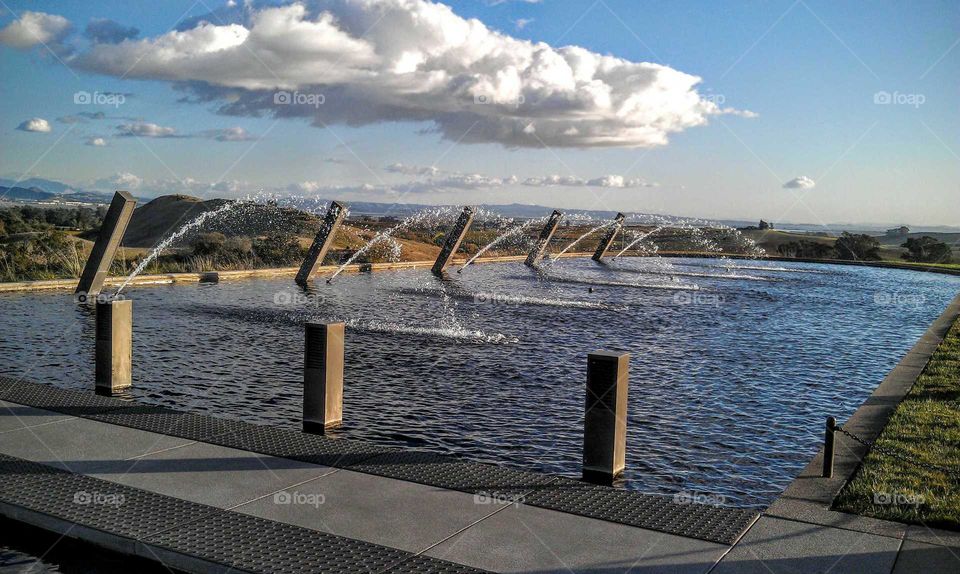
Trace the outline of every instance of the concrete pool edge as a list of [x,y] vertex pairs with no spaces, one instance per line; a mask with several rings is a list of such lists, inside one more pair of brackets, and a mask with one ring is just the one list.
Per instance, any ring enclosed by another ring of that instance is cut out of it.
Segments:
[[[867,452],[866,447],[838,433],[833,479],[821,477],[824,452],[822,447],[804,469],[766,510],[764,515],[817,525],[900,539],[911,539],[938,546],[958,546],[958,533],[868,517],[832,510],[833,501],[856,472]],[[871,394],[847,421],[842,422],[843,427],[871,442],[877,438],[904,397],[910,390],[951,327],[960,317],[960,294],[958,294]]]
[[[806,263],[824,265],[854,266],[911,271],[960,276],[960,269],[928,267],[885,261],[865,261],[823,260],[774,256],[756,257],[740,254],[718,254],[701,252],[665,251],[659,253],[659,257],[668,257],[702,259],[716,259],[721,257],[741,261],[768,261]],[[131,285],[193,284],[206,281],[210,273],[215,273],[221,281],[262,278],[295,277],[299,267],[275,268],[141,275],[131,280]],[[53,291],[74,290],[79,283],[79,278],[10,282],[0,282],[0,293]],[[343,271],[347,273],[353,273],[413,269],[428,269],[434,264],[432,260],[402,262],[350,264]],[[480,257],[473,263],[494,263],[523,262],[527,257],[523,255]],[[338,269],[338,265],[323,265],[316,268],[315,278],[331,274]],[[119,286],[126,280],[124,276],[107,277],[103,286]],[[593,254],[584,252],[572,252],[561,255],[562,259],[573,258],[588,258]],[[466,258],[458,258],[452,262],[462,264],[466,262]],[[624,257],[649,257],[641,255],[625,255]]]

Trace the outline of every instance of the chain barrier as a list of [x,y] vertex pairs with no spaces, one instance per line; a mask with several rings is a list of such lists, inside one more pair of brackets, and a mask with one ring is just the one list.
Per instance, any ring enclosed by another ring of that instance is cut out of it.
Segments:
[[960,472],[950,468],[925,462],[917,461],[904,454],[885,447],[877,445],[873,442],[868,441],[845,429],[841,425],[836,425],[835,430],[845,435],[868,448],[871,452],[875,452],[890,457],[917,467],[942,473],[946,475],[951,479],[960,481]]

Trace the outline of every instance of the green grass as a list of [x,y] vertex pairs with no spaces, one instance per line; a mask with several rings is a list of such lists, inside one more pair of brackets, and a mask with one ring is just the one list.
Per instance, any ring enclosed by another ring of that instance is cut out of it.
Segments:
[[[960,476],[960,321],[956,321],[922,373],[896,410],[877,441],[878,445],[907,455],[913,460],[948,468]],[[949,477],[941,471],[926,469],[871,451],[854,477],[835,500],[836,509],[876,518],[956,530],[960,530],[960,479]],[[892,495],[899,503],[888,503]]]

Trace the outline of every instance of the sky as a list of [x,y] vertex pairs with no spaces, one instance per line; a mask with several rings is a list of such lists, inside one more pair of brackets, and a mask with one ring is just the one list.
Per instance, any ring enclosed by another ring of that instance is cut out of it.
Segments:
[[960,8],[958,1],[870,2],[800,0],[725,2],[609,0],[468,0],[437,3],[420,0],[225,1],[205,0],[55,2],[3,0],[0,4],[0,72],[4,78],[0,122],[0,177],[18,180],[39,176],[89,190],[126,189],[145,197],[178,192],[208,198],[264,193],[359,201],[446,204],[539,204],[571,209],[601,209],[719,219],[764,219],[775,222],[952,225],[960,225]]

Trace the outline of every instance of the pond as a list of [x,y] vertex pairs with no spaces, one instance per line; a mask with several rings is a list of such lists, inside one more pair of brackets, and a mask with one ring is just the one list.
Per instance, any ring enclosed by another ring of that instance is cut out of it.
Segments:
[[[290,278],[202,284],[129,287],[124,293],[134,301],[134,386],[130,394],[140,401],[291,429],[300,427],[304,322],[347,321],[344,423],[337,435],[571,476],[580,476],[586,354],[600,349],[631,353],[626,470],[622,487],[648,492],[705,496],[728,505],[763,508],[772,501],[818,450],[825,416],[849,417],[960,290],[960,277],[868,267],[699,259],[624,258],[602,266],[584,258],[550,262],[540,275],[518,263],[476,264],[440,282],[425,269],[341,276],[329,286],[321,279],[305,293]],[[0,294],[0,371],[75,389],[93,389],[93,312],[65,293]]]

